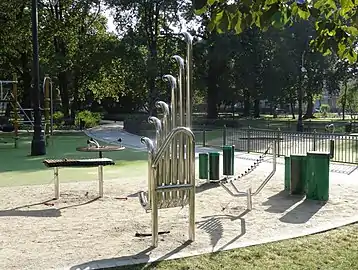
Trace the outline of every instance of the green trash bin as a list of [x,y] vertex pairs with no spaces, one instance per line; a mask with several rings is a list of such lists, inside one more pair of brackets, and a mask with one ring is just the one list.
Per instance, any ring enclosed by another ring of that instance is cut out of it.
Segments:
[[230,176],[234,175],[233,166],[233,150],[232,146],[224,146],[223,149],[223,175]]
[[208,153],[199,153],[199,179],[208,179],[208,169],[209,165],[208,163],[209,157]]
[[286,191],[290,191],[291,174],[291,163],[290,156],[285,156],[285,167],[284,184],[284,190]]
[[220,154],[217,152],[213,152],[209,153],[209,179],[212,180],[219,180],[219,160]]
[[304,195],[306,192],[306,155],[299,154],[295,154],[290,156],[290,193],[293,195]]
[[306,199],[323,201],[327,201],[329,198],[329,178],[330,170],[329,172],[330,160],[330,152],[319,152],[316,151],[312,152],[307,152],[307,188]]
[[236,174],[235,173],[235,145],[230,146],[232,147],[232,157],[231,162],[232,160],[232,175]]

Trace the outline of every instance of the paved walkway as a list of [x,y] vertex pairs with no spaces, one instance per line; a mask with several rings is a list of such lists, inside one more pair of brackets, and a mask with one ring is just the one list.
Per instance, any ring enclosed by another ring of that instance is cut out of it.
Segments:
[[[86,135],[95,139],[99,141],[102,141],[106,143],[115,144],[119,145],[118,139],[121,138],[122,140],[121,144],[126,147],[137,150],[146,151],[146,146],[140,142],[141,136],[133,134],[128,132],[123,129],[123,122],[104,121],[100,126],[89,129],[85,131]],[[196,146],[196,153],[206,152],[211,151],[218,151],[218,149],[211,148],[199,146]],[[150,138],[153,139],[155,138]]]

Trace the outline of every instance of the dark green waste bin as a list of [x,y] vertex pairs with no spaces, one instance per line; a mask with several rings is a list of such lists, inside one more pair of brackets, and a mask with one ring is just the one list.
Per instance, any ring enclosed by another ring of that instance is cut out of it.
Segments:
[[290,191],[291,172],[290,166],[291,168],[291,163],[290,156],[285,156],[285,167],[284,184],[284,190],[286,191]]
[[219,158],[220,154],[217,152],[213,152],[209,153],[209,179],[212,180],[219,180]]
[[299,154],[295,154],[290,156],[290,193],[293,195],[304,195],[306,192],[306,155]]
[[233,164],[233,147],[231,146],[224,146],[223,149],[223,174],[227,176],[229,176],[234,175]]
[[209,157],[208,153],[199,153],[199,179],[208,179],[208,172],[209,162],[208,164]]
[[232,164],[232,175],[234,175],[235,171],[235,145],[230,146],[232,147],[232,158],[231,160]]
[[307,152],[307,189],[306,198],[312,200],[327,201],[329,198],[329,176],[330,156],[330,152]]

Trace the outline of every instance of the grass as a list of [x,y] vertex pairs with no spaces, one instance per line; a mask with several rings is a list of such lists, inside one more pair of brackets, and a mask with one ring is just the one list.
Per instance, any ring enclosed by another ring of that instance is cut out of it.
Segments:
[[237,269],[244,270],[266,269],[289,270],[311,270],[315,269],[334,270],[347,270],[358,269],[358,225],[354,224],[331,231],[310,236],[273,243],[266,244],[245,248],[180,259],[176,260],[164,261],[146,266],[147,265],[135,265],[122,267],[112,268],[112,270],[131,270],[148,269],[167,270],[186,269],[184,270],[196,269],[200,270],[221,269],[233,270]]
[[[83,133],[78,134],[54,135],[50,140],[46,155],[34,157],[30,156],[31,136],[22,136],[19,141],[19,147],[15,150],[12,144],[0,144],[0,186],[20,185],[41,184],[47,184],[52,178],[52,173],[43,165],[42,160],[47,159],[78,158],[94,158],[98,157],[98,153],[86,153],[76,151],[76,147],[85,146],[88,138]],[[104,156],[113,159],[116,163],[115,168],[111,167],[106,167],[105,172],[109,170],[120,170],[121,175],[127,174],[132,176],[136,176],[141,174],[146,165],[148,155],[144,152],[127,149],[123,151],[104,153]],[[75,181],[83,179],[91,180],[95,179],[96,168],[89,168],[79,169],[67,168],[60,170],[61,177],[61,181],[66,182]],[[88,173],[94,176],[87,179],[86,173]]]

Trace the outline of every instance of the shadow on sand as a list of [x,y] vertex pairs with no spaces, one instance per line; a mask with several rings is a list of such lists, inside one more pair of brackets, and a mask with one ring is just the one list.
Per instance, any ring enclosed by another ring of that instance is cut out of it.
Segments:
[[[25,205],[19,206],[11,209],[1,210],[0,211],[0,218],[3,217],[15,216],[20,217],[60,217],[61,215],[61,210],[80,206],[86,205],[96,201],[100,198],[96,197],[94,198],[84,202],[71,205],[65,206],[59,208],[55,208],[53,207],[56,200],[53,199],[44,201],[42,202]],[[41,206],[52,207],[54,208],[37,209],[33,210],[27,209],[26,208],[34,207],[32,206]]]
[[267,206],[271,206],[264,211],[272,213],[285,213],[279,220],[285,223],[297,224],[301,224],[305,223],[313,217],[327,202],[307,200],[304,195],[291,195],[286,191],[282,191],[272,196],[265,202],[261,205]]
[[152,261],[150,265],[141,265],[149,263],[151,259],[150,256],[151,252],[156,248],[150,247],[138,253],[131,256],[124,256],[115,258],[99,260],[87,262],[79,265],[72,266],[69,270],[79,270],[96,269],[100,269],[116,267],[132,265],[137,264],[139,269],[154,269],[161,261],[165,260],[179,252],[190,245],[192,243],[189,241],[187,241],[182,244],[173,250],[162,256]]
[[[191,244],[190,240],[186,242],[164,255],[151,261],[150,255],[154,248],[150,247],[136,254],[129,256],[125,256],[114,258],[92,261],[70,267],[70,270],[101,269],[119,267],[123,266],[125,270],[125,266],[134,265],[139,265],[136,267],[130,269],[155,269],[160,262],[167,259],[180,252]],[[241,224],[241,233],[235,237],[217,250],[217,251],[224,250],[228,246],[236,241],[246,233],[246,225],[244,216],[250,211],[246,210],[238,216],[224,214],[220,215],[206,216],[202,218],[207,219],[196,223],[199,229],[203,230],[210,234],[211,238],[211,243],[213,246],[217,244],[222,234],[223,229],[220,219],[229,219],[232,221],[240,220]]]

